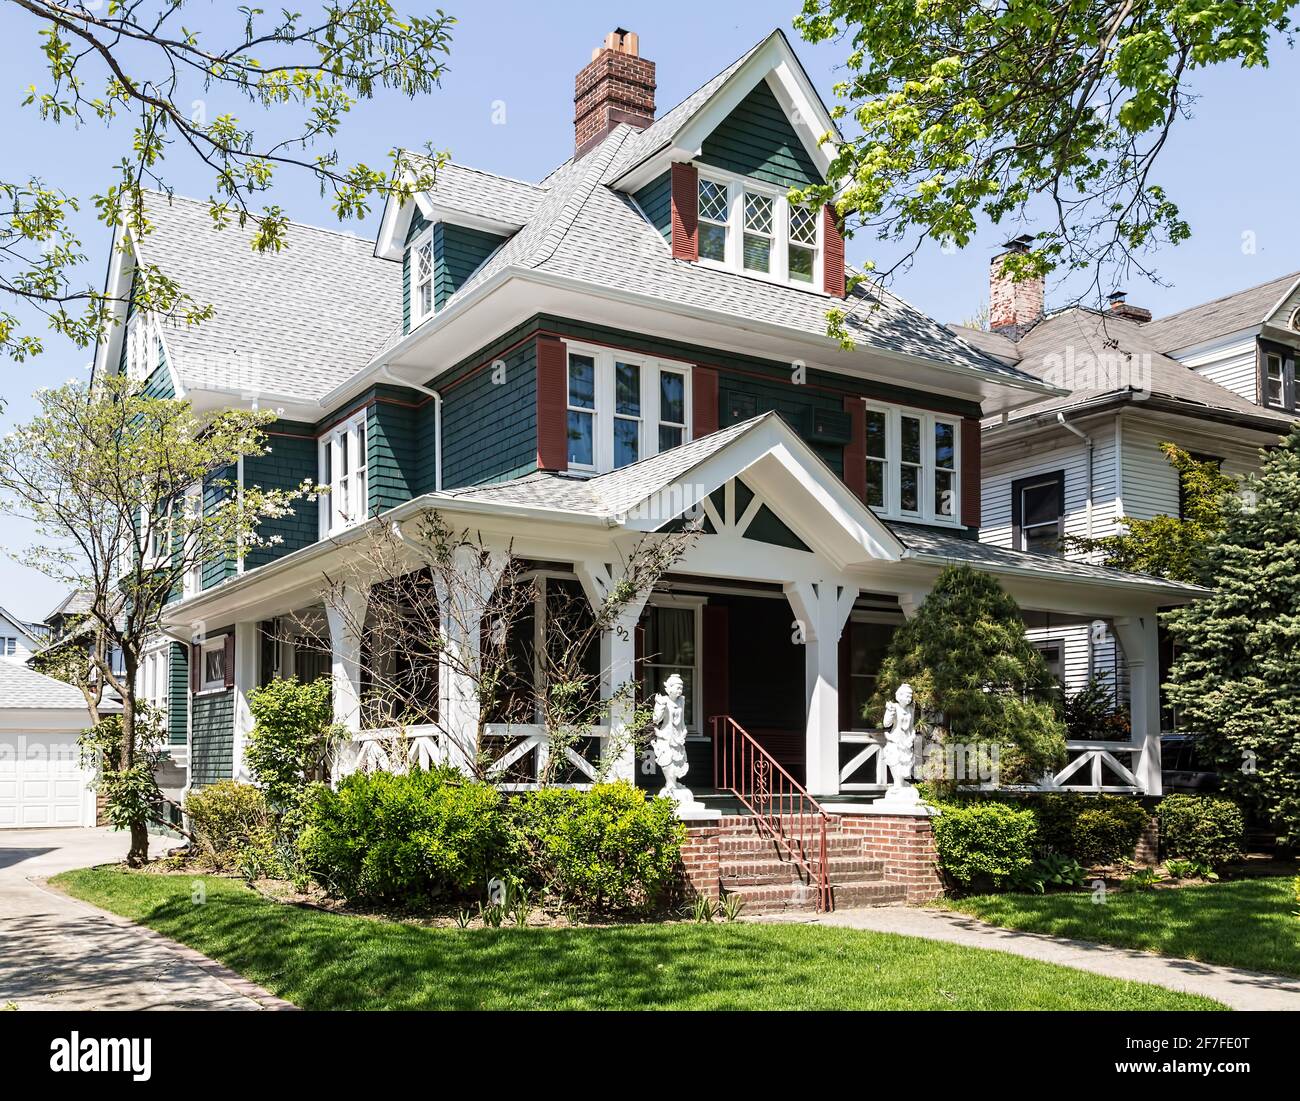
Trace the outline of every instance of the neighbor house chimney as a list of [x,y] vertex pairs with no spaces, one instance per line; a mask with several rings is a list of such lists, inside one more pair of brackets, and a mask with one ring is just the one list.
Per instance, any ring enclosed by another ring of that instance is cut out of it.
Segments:
[[1117,290],[1107,296],[1110,305],[1108,310],[1112,315],[1136,322],[1140,324],[1151,321],[1152,315],[1151,310],[1126,303],[1126,292]]
[[1006,243],[1006,251],[994,257],[990,263],[989,312],[989,329],[1017,342],[1044,314],[1044,279],[1040,274],[1015,283],[1003,269],[1008,256],[1026,253],[1032,245],[1033,238],[1027,234]]
[[618,124],[625,123],[643,130],[655,120],[655,64],[639,57],[638,34],[619,28],[608,34],[603,45],[593,50],[591,62],[577,75],[575,83],[575,158],[580,157],[597,144]]

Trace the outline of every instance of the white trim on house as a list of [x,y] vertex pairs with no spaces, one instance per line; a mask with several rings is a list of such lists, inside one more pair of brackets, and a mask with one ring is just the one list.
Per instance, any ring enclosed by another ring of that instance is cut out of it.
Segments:
[[368,425],[369,405],[335,424],[318,438],[318,474],[322,490],[318,511],[320,539],[325,539],[365,520],[369,511]]
[[[874,465],[882,468],[884,500],[878,505],[868,499],[874,511],[884,518],[957,527],[961,527],[961,418],[906,406],[863,400],[866,413],[884,417],[886,454],[882,456],[867,455],[868,468]],[[903,450],[903,420],[918,423],[920,453],[918,461],[905,460]],[[953,451],[951,465],[943,468],[938,465],[937,429],[942,425],[952,431]],[[917,508],[904,508],[904,467],[917,470]],[[947,475],[949,482],[946,499],[938,484],[939,474]]]

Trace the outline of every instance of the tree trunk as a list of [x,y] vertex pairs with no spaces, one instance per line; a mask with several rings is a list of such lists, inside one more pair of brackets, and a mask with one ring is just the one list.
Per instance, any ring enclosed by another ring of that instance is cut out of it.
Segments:
[[146,819],[132,820],[130,827],[131,842],[127,858],[128,867],[139,868],[144,866],[148,863],[149,855],[149,838]]
[[[124,649],[124,691],[122,695],[123,712],[122,717],[124,766],[128,769],[134,765],[136,754],[136,711],[135,688],[138,663],[134,654]],[[147,864],[149,856],[148,818],[142,815],[130,819],[130,846],[127,857],[128,867],[139,868]]]

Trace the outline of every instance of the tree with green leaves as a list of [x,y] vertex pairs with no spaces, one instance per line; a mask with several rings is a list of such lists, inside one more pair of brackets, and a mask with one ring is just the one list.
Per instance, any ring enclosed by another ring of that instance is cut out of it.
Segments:
[[[921,719],[922,733],[935,741],[945,760],[950,751],[997,747],[998,780],[1003,784],[1032,784],[1066,764],[1064,725],[1055,707],[1056,684],[1040,652],[1028,642],[1019,606],[993,576],[965,565],[946,566],[913,617],[895,631],[878,677],[878,691],[863,717],[877,723],[900,684],[910,683]],[[958,777],[930,774],[926,778],[950,788]]]
[[[121,751],[118,766],[100,777],[114,820],[130,824],[129,862],[136,866],[148,859],[147,827],[161,803],[150,760],[136,683],[144,648],[159,632],[165,607],[182,593],[192,572],[223,556],[239,557],[278,538],[261,534],[262,523],[290,514],[295,500],[317,488],[307,483],[293,491],[236,485],[232,476],[241,458],[263,455],[268,450],[263,429],[276,415],[270,411],[227,410],[200,421],[186,401],[147,396],[139,383],[111,375],[92,386],[76,382],[38,392],[39,413],[0,441],[0,510],[28,519],[44,541],[23,551],[23,560],[63,585],[90,593],[87,627],[102,643],[90,650],[94,678],[121,700]],[[120,671],[108,656],[120,653]]]
[[[6,0],[31,17],[47,77],[43,86],[32,86],[24,102],[49,124],[125,126],[123,154],[99,190],[83,197],[54,187],[38,174],[0,177],[0,298],[25,303],[47,317],[51,329],[84,348],[98,341],[113,316],[113,299],[95,287],[77,283],[79,266],[87,259],[73,220],[82,207],[92,207],[100,222],[144,238],[150,230],[142,195],[147,187],[169,192],[163,162],[173,147],[211,172],[210,212],[216,227],[253,224],[252,248],[270,252],[284,247],[287,216],[279,206],[262,202],[283,168],[310,171],[340,219],[362,218],[375,200],[430,188],[441,154],[401,160],[395,150],[393,169],[342,163],[334,143],[352,107],[386,89],[410,98],[430,92],[444,74],[453,20],[439,9],[428,15],[400,16],[388,0],[326,0],[309,13],[238,7],[236,28],[224,36],[184,24],[185,0],[111,0],[106,4],[75,4],[49,0]],[[160,266],[142,263],[136,270],[132,296],[135,308],[196,324],[211,316],[212,304],[196,301]],[[0,301],[0,349],[19,361],[43,351],[44,341]],[[265,119],[269,135],[229,109],[240,102]]]
[[1154,167],[1172,129],[1190,106],[1188,83],[1195,71],[1218,64],[1264,66],[1292,28],[1289,0],[1206,3],[1196,0],[857,0],[806,0],[795,25],[811,43],[842,37],[850,48],[833,115],[852,122],[823,187],[811,188],[805,197],[834,203],[849,225],[909,246],[890,272],[909,262],[925,239],[966,246],[981,223],[1021,222],[1034,228],[1031,249],[1008,257],[1006,271],[1014,277],[1091,269],[1098,292],[1120,284],[1132,269],[1151,275],[1143,255],[1158,246],[1185,240],[1191,232],[1172,196],[1152,179]]
[[1204,599],[1166,614],[1165,624],[1175,640],[1176,656],[1167,690],[1187,729],[1196,732],[1204,755],[1217,763],[1226,791],[1262,814],[1292,845],[1300,840],[1300,639],[1300,430],[1295,428],[1280,447],[1268,453],[1259,475],[1247,478],[1241,499],[1228,498],[1224,527],[1206,549],[1203,577],[1214,580],[1214,591]]
[[1224,530],[1226,502],[1239,488],[1239,481],[1223,473],[1217,461],[1196,459],[1186,451],[1169,442],[1159,444],[1166,459],[1177,471],[1181,488],[1180,516],[1159,515],[1147,520],[1123,516],[1119,522],[1123,530],[1114,535],[1092,539],[1068,536],[1066,541],[1071,550],[1100,554],[1102,563],[1112,568],[1148,574],[1176,581],[1197,583],[1204,579],[1203,558],[1208,545]]

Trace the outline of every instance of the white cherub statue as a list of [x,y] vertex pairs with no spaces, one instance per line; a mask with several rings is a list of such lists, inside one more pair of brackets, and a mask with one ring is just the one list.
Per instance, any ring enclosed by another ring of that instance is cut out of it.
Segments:
[[655,731],[652,749],[655,762],[665,777],[662,795],[672,798],[680,804],[695,804],[693,793],[679,783],[689,770],[686,752],[686,702],[684,698],[684,682],[678,674],[671,674],[664,683],[664,694],[656,694],[653,713]]
[[916,709],[912,687],[904,682],[896,691],[894,700],[887,703],[883,720],[885,739],[882,755],[890,774],[891,784],[885,797],[891,801],[919,801],[919,794],[906,782],[915,767],[916,743]]

